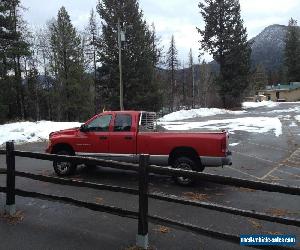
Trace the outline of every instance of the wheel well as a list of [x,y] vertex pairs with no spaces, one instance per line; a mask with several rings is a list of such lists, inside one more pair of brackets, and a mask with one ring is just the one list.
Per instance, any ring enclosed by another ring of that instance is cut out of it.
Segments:
[[168,165],[172,165],[177,158],[181,156],[183,157],[187,157],[196,161],[199,161],[200,164],[200,159],[197,153],[193,148],[187,147],[180,147],[173,149],[169,155]]
[[62,143],[58,143],[60,144],[56,144],[53,148],[51,152],[52,153],[54,154],[60,151],[61,150],[69,150],[67,151],[71,152],[72,155],[76,154],[75,153],[72,147],[68,144]]

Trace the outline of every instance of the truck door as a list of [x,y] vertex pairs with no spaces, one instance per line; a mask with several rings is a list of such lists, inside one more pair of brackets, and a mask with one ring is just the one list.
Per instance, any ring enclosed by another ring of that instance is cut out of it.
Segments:
[[110,153],[114,156],[115,160],[125,161],[129,161],[130,162],[134,160],[136,148],[136,134],[133,127],[132,126],[132,116],[129,114],[117,114],[114,119],[113,128],[111,133],[110,134]]
[[95,155],[103,153],[109,153],[109,127],[112,119],[112,115],[110,114],[106,114],[108,115],[101,115],[97,117],[87,124],[86,123],[86,128],[84,132],[80,132],[79,143],[77,144],[78,148],[82,148],[76,151],[83,153],[93,154],[94,153]]

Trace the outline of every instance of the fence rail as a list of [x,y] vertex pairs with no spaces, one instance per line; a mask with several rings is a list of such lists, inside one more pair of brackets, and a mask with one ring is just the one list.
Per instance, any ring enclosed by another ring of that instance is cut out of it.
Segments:
[[120,208],[112,206],[103,205],[94,203],[86,202],[74,199],[69,197],[57,196],[39,193],[37,192],[33,192],[16,189],[15,191],[17,195],[24,197],[28,197],[41,199],[43,200],[54,201],[72,205],[80,207],[84,207],[89,209],[91,210],[109,213],[123,217],[138,219],[138,213],[134,211],[127,210]]
[[90,188],[98,190],[104,190],[116,192],[120,192],[124,193],[137,195],[139,190],[135,189],[129,188],[124,187],[107,185],[101,184],[97,184],[89,182],[82,181],[76,180],[57,177],[52,177],[43,175],[39,175],[17,171],[14,173],[19,177],[29,178],[29,179],[41,181],[55,184],[66,185],[79,187],[83,187]]
[[170,167],[163,167],[151,165],[149,167],[149,172],[160,174],[168,175],[181,176],[198,179],[203,181],[210,182],[218,184],[227,185],[238,187],[249,188],[251,189],[272,192],[276,192],[294,195],[300,195],[300,187],[285,186],[287,185],[272,184],[258,181],[253,181],[234,177],[214,175],[214,174],[203,173],[192,171],[175,169]]
[[[6,174],[7,178],[6,187],[0,187],[0,192],[6,192],[6,204],[8,213],[15,212],[14,208],[15,204],[15,195],[36,198],[44,200],[60,202],[97,211],[109,213],[120,216],[129,218],[138,219],[138,224],[137,245],[145,249],[148,247],[148,220],[153,223],[175,227],[207,236],[239,244],[240,240],[238,235],[229,234],[170,219],[148,214],[148,198],[185,205],[199,207],[225,213],[263,220],[288,225],[300,227],[300,219],[276,216],[272,216],[267,214],[250,210],[246,210],[205,202],[187,200],[179,197],[157,193],[149,193],[148,189],[149,173],[187,177],[214,183],[271,192],[277,192],[292,195],[300,195],[300,188],[295,187],[248,180],[226,176],[221,176],[184,170],[175,169],[168,167],[164,167],[149,165],[149,155],[140,155],[139,164],[124,163],[114,161],[97,159],[89,157],[58,155],[20,151],[14,150],[14,146],[13,142],[8,142],[6,146],[6,150],[0,150],[0,154],[6,154],[7,169],[0,168],[0,174]],[[93,164],[111,168],[134,171],[139,173],[139,187],[138,189],[87,182],[76,180],[35,174],[18,171],[15,171],[15,156],[44,160],[57,161],[67,161],[78,164]],[[15,177],[28,178],[34,180],[69,186],[82,187],[115,192],[120,192],[139,196],[139,211],[132,211],[117,207],[98,204],[77,200],[69,197],[65,197],[26,191],[15,188]],[[291,249],[286,247],[281,247],[277,249]],[[264,247],[255,246],[255,248],[264,249]]]
[[73,156],[63,155],[58,155],[43,153],[32,152],[18,151],[14,151],[16,156],[28,158],[40,159],[41,160],[47,160],[54,161],[52,160],[61,161],[66,161],[78,164],[102,165],[100,166],[105,167],[126,170],[138,171],[139,170],[139,166],[138,164],[128,163],[122,163],[115,161],[98,159],[90,157]]

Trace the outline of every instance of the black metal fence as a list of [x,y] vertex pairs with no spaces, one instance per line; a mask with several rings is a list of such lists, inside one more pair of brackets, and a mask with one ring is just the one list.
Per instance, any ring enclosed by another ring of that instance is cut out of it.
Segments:
[[[194,201],[158,193],[149,193],[148,187],[149,179],[149,172],[164,175],[190,177],[208,182],[271,192],[275,192],[293,195],[300,195],[300,187],[295,187],[248,180],[243,179],[184,170],[174,169],[170,167],[164,167],[149,165],[149,155],[140,155],[139,164],[124,163],[113,161],[103,160],[87,157],[57,155],[19,151],[15,150],[13,142],[7,142],[6,146],[6,150],[0,150],[0,154],[6,154],[6,159],[7,169],[0,169],[0,174],[6,174],[6,187],[0,187],[0,192],[6,193],[6,212],[11,214],[15,213],[15,196],[30,197],[51,201],[56,201],[90,209],[96,211],[105,212],[124,217],[138,219],[138,223],[137,246],[147,249],[148,245],[148,222],[178,228],[214,238],[240,244],[240,236],[221,232],[191,224],[165,218],[155,215],[149,215],[148,210],[148,199],[154,199],[186,205],[204,208],[236,215],[288,225],[299,227],[300,223],[299,219],[271,215],[251,210],[244,210],[206,202]],[[23,157],[54,161],[66,161],[78,164],[93,164],[105,167],[127,170],[132,170],[139,173],[139,182],[138,189],[100,184],[63,178],[32,174],[15,170],[15,157]],[[80,187],[85,187],[100,190],[106,190],[116,192],[120,192],[139,196],[139,211],[132,211],[117,207],[87,202],[74,199],[69,197],[65,197],[26,191],[15,188],[15,180],[16,176],[50,183]],[[287,247],[280,247],[276,249],[291,249]],[[265,247],[254,246],[260,248],[264,249]]]

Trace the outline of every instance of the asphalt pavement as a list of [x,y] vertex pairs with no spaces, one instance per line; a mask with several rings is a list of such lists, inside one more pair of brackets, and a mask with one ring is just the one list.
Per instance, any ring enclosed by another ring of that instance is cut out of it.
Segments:
[[[0,249],[134,249],[135,239],[137,231],[137,221],[108,214],[93,211],[64,204],[29,198],[17,197],[16,201],[18,213],[16,219],[9,219],[0,214]],[[239,143],[231,148],[233,152],[233,165],[222,168],[207,168],[204,172],[300,187],[300,123],[293,117],[300,114],[292,110],[299,104],[283,104],[273,108],[262,107],[248,110],[247,114],[242,114],[237,117],[262,116],[279,117],[283,127],[283,134],[277,137],[271,132],[260,134],[238,131],[230,135],[230,143]],[[198,182],[192,187],[185,187],[177,186],[169,176],[151,175],[150,180],[150,191],[174,195],[195,200],[215,203],[237,208],[264,212],[277,216],[291,217],[300,219],[300,197],[296,196],[220,185],[204,182]],[[149,213],[232,234],[293,234],[297,236],[299,243],[300,229],[296,227],[261,221],[214,211],[149,199]],[[58,185],[21,178],[17,178],[17,187],[25,190],[72,197],[81,200],[121,207],[132,210],[138,210],[138,200],[136,196],[119,193]],[[150,224],[149,233],[149,240],[152,249],[247,249],[234,244],[223,241],[176,229]],[[101,168],[89,169],[81,165],[73,178],[79,180],[136,188],[138,181],[138,177],[136,173],[129,171],[124,171]],[[17,170],[46,175],[54,176],[51,162],[31,159],[17,158],[16,163]],[[41,142],[21,145],[17,145],[17,149],[29,151],[43,152],[46,146],[46,142]],[[5,168],[5,157],[0,155],[0,168]],[[212,119],[212,117],[190,119],[190,122]],[[5,196],[0,194],[0,212],[5,200]],[[231,119],[232,115],[219,115],[217,119]],[[5,185],[5,177],[0,175],[0,187]]]

